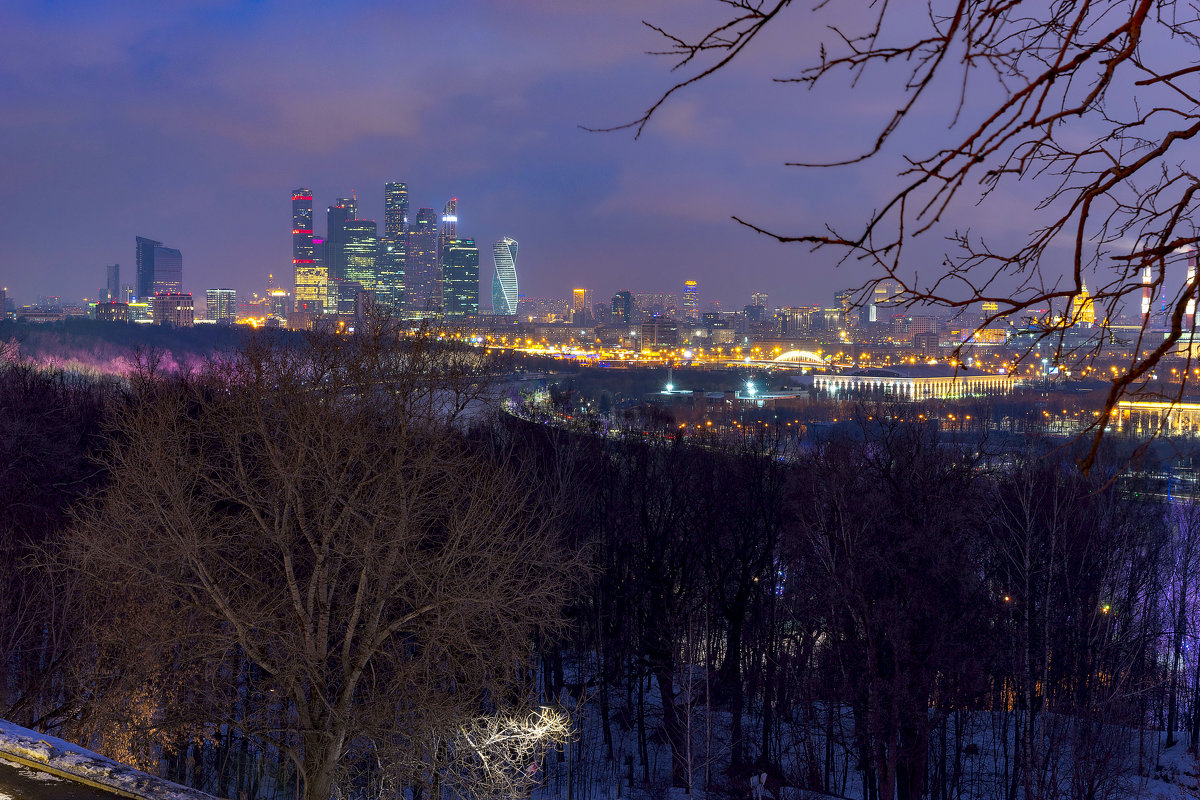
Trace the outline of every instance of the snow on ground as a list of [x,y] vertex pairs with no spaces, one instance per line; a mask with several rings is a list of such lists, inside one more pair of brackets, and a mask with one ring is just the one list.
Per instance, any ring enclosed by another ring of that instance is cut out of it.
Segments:
[[[0,758],[41,765],[120,791],[148,800],[215,800],[212,796],[150,775],[119,763],[67,741],[18,726],[0,719]],[[49,773],[41,773],[53,781],[58,779]]]

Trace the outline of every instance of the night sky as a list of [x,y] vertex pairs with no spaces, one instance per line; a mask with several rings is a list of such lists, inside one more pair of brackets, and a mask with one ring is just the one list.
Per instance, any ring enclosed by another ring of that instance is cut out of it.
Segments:
[[[732,213],[792,232],[856,218],[878,204],[895,184],[893,166],[883,163],[836,171],[786,168],[784,161],[843,157],[870,143],[896,102],[885,83],[812,91],[770,82],[810,62],[820,28],[802,4],[735,68],[688,92],[666,107],[637,142],[629,132],[600,134],[580,129],[622,123],[638,115],[672,80],[669,61],[644,54],[662,43],[640,20],[697,33],[721,6],[696,0],[481,0],[477,2],[6,2],[0,8],[0,281],[20,303],[59,293],[66,301],[95,296],[107,263],[120,262],[123,283],[134,283],[134,235],[150,236],[183,251],[186,291],[229,285],[241,293],[265,288],[268,273],[288,276],[291,256],[290,190],[302,185],[313,188],[317,235],[324,235],[325,209],[336,197],[357,192],[361,215],[382,221],[383,183],[406,181],[412,210],[459,198],[459,231],[481,245],[482,305],[488,306],[492,242],[507,234],[520,241],[520,294],[565,297],[576,285],[593,289],[599,301],[620,289],[679,292],[685,278],[699,279],[702,306],[719,299],[725,309],[742,308],[752,291],[768,291],[772,305],[831,302],[831,292],[862,280],[862,270],[832,271],[833,257],[770,241],[730,221]],[[897,143],[919,149],[932,132],[945,132],[947,108],[935,93]],[[1028,197],[996,198],[986,218],[970,220],[1000,237],[1020,228]],[[924,257],[937,264],[936,241]]]

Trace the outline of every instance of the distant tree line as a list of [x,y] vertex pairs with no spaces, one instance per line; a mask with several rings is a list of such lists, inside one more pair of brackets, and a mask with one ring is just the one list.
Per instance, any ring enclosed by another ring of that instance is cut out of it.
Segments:
[[[520,796],[531,790],[577,800],[680,789],[746,798],[752,776],[765,775],[768,792],[787,786],[862,799],[1120,797],[1138,774],[1153,775],[1164,747],[1197,748],[1200,700],[1196,603],[1200,598],[1200,505],[1139,474],[1120,453],[1081,475],[1069,450],[1035,438],[957,441],[931,426],[864,411],[850,436],[799,438],[765,424],[737,441],[681,432],[668,418],[647,419],[648,435],[607,436],[584,420],[574,429],[483,410],[499,378],[496,365],[468,350],[380,330],[375,338],[259,341],[190,373],[161,375],[148,363],[128,381],[83,380],[9,359],[0,372],[0,717],[75,740],[170,778],[226,797],[433,796]],[[552,709],[570,712],[569,731]]]

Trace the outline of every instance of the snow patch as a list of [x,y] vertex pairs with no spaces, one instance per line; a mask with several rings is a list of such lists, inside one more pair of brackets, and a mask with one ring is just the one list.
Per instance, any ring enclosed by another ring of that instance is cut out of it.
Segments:
[[[119,763],[67,741],[18,726],[0,719],[0,757],[8,756],[45,765],[54,769],[150,800],[215,800],[213,796],[169,782]],[[38,780],[58,781],[63,779],[25,767]],[[0,800],[15,800],[1,793]]]

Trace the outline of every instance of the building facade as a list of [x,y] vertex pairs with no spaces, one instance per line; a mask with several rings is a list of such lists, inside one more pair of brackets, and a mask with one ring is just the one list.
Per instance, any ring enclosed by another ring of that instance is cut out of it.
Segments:
[[319,309],[320,299],[324,283],[327,278],[323,267],[318,264],[315,248],[313,225],[313,196],[310,188],[298,188],[292,194],[293,287],[297,310]]
[[226,288],[212,288],[206,290],[206,319],[222,324],[233,324],[237,318],[237,312],[236,293],[234,289]]
[[169,325],[177,327],[192,327],[194,323],[194,305],[191,293],[171,292],[161,292],[155,294],[151,300],[151,310],[153,323],[160,325]]
[[479,252],[474,239],[456,239],[448,245],[444,258],[443,270],[445,285],[444,289],[445,313],[447,317],[477,316],[479,308]]
[[437,213],[431,208],[420,208],[407,233],[405,278],[408,313],[416,315],[438,314],[441,308],[442,278],[439,267],[438,241],[439,237]]
[[156,293],[182,293],[182,255],[178,249],[164,247],[162,242],[139,236],[136,239],[136,253],[137,279],[136,292],[139,299],[148,299]]
[[495,268],[492,285],[492,306],[494,315],[515,315],[517,310],[518,287],[516,265],[518,249],[518,242],[510,237],[505,237],[493,245]]

